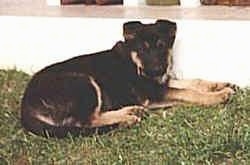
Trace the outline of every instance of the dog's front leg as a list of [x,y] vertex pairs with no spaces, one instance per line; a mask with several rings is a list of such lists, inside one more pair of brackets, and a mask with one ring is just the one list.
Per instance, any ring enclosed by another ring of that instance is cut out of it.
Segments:
[[97,112],[93,115],[91,120],[90,123],[90,127],[99,127],[117,124],[124,126],[130,126],[137,123],[141,121],[141,117],[143,116],[144,112],[144,107],[140,106],[126,106],[128,107],[124,107],[118,110],[114,110],[105,112]]
[[214,92],[219,91],[225,88],[229,88],[228,87],[233,89],[234,87],[235,86],[229,83],[219,82],[214,82],[205,80],[197,79],[192,79],[176,80],[170,79],[168,85],[170,88],[183,89],[188,89],[200,92]]
[[168,88],[168,90],[165,96],[165,99],[168,100],[174,100],[181,101],[198,105],[206,105],[204,106],[214,105],[222,103],[225,103],[234,92],[235,91],[228,87],[226,87],[218,91],[212,92],[207,92],[197,91],[189,89],[184,89]]

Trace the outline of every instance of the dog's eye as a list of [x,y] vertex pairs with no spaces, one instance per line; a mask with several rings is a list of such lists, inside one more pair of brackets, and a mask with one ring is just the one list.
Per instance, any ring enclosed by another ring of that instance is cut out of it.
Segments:
[[166,46],[164,45],[166,45],[164,41],[160,40],[158,40],[156,44],[156,45],[158,48],[162,48]]

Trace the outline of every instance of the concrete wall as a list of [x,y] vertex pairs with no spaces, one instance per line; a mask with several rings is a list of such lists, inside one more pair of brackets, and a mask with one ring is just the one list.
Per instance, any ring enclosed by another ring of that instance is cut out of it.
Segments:
[[[70,58],[74,56],[103,50],[111,48],[115,42],[122,39],[122,24],[127,21],[132,20],[139,20],[137,19],[124,19],[98,18],[54,17],[26,17],[0,16],[0,68],[11,68],[15,67],[32,74],[47,65]],[[175,72],[179,78],[200,78],[218,81],[228,81],[243,86],[250,86],[250,67],[249,63],[250,41],[250,21],[194,20],[175,20],[178,24],[178,31],[174,49],[175,63]],[[140,19],[144,22],[153,22],[155,19]]]

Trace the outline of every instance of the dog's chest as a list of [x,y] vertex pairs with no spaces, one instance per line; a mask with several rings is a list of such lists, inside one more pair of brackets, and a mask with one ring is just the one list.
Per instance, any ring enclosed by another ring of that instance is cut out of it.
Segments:
[[99,82],[102,95],[102,110],[106,111],[112,109],[118,109],[125,106],[134,105],[143,105],[147,100],[152,101],[159,100],[161,97],[161,92],[163,91],[163,87],[158,85],[158,84],[153,83],[142,80],[135,82],[126,81],[122,80],[124,81],[106,81],[102,83],[100,83]]
[[106,111],[107,110],[114,109],[118,109],[124,106],[131,105],[140,104],[141,101],[144,100],[141,96],[146,97],[137,90],[139,89],[136,89],[136,85],[131,82],[119,80],[108,80],[110,81],[99,82],[100,87],[102,95],[102,110]]

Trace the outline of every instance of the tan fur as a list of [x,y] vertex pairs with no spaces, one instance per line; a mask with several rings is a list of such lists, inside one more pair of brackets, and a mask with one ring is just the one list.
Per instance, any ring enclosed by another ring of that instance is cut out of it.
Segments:
[[90,76],[89,78],[91,83],[95,89],[96,91],[97,96],[97,100],[98,104],[96,108],[95,107],[95,112],[98,113],[100,112],[102,104],[102,98],[101,91],[100,87],[94,79],[94,78]]
[[140,115],[138,115],[138,113],[142,113],[144,111],[144,107],[138,106],[126,106],[128,107],[124,107],[118,110],[108,111],[100,114],[94,116],[96,117],[91,120],[91,127],[98,127],[107,125],[120,124],[128,126],[129,126],[141,121]]
[[189,80],[191,79],[181,80],[175,80],[171,79],[170,81],[169,79],[168,87],[172,88],[183,89],[190,89],[195,91],[206,92],[218,91],[221,90],[226,87],[229,87],[230,85],[229,83],[213,82],[199,79],[195,79]]
[[195,79],[193,80],[169,80],[169,89],[167,94],[166,95],[166,99],[182,101],[194,104],[201,105],[213,105],[222,103],[226,102],[229,98],[234,92],[235,91],[231,88],[229,83],[222,83],[206,81],[206,80]]
[[169,77],[173,78],[176,77],[173,71],[173,50],[172,49],[168,49],[168,54],[167,58],[168,56],[167,61],[168,66],[167,69],[167,73],[168,77]]
[[143,65],[139,57],[138,58],[138,53],[134,51],[131,52],[131,57],[132,61],[136,64],[137,68],[137,74],[140,75],[142,74],[141,71],[143,67]]

